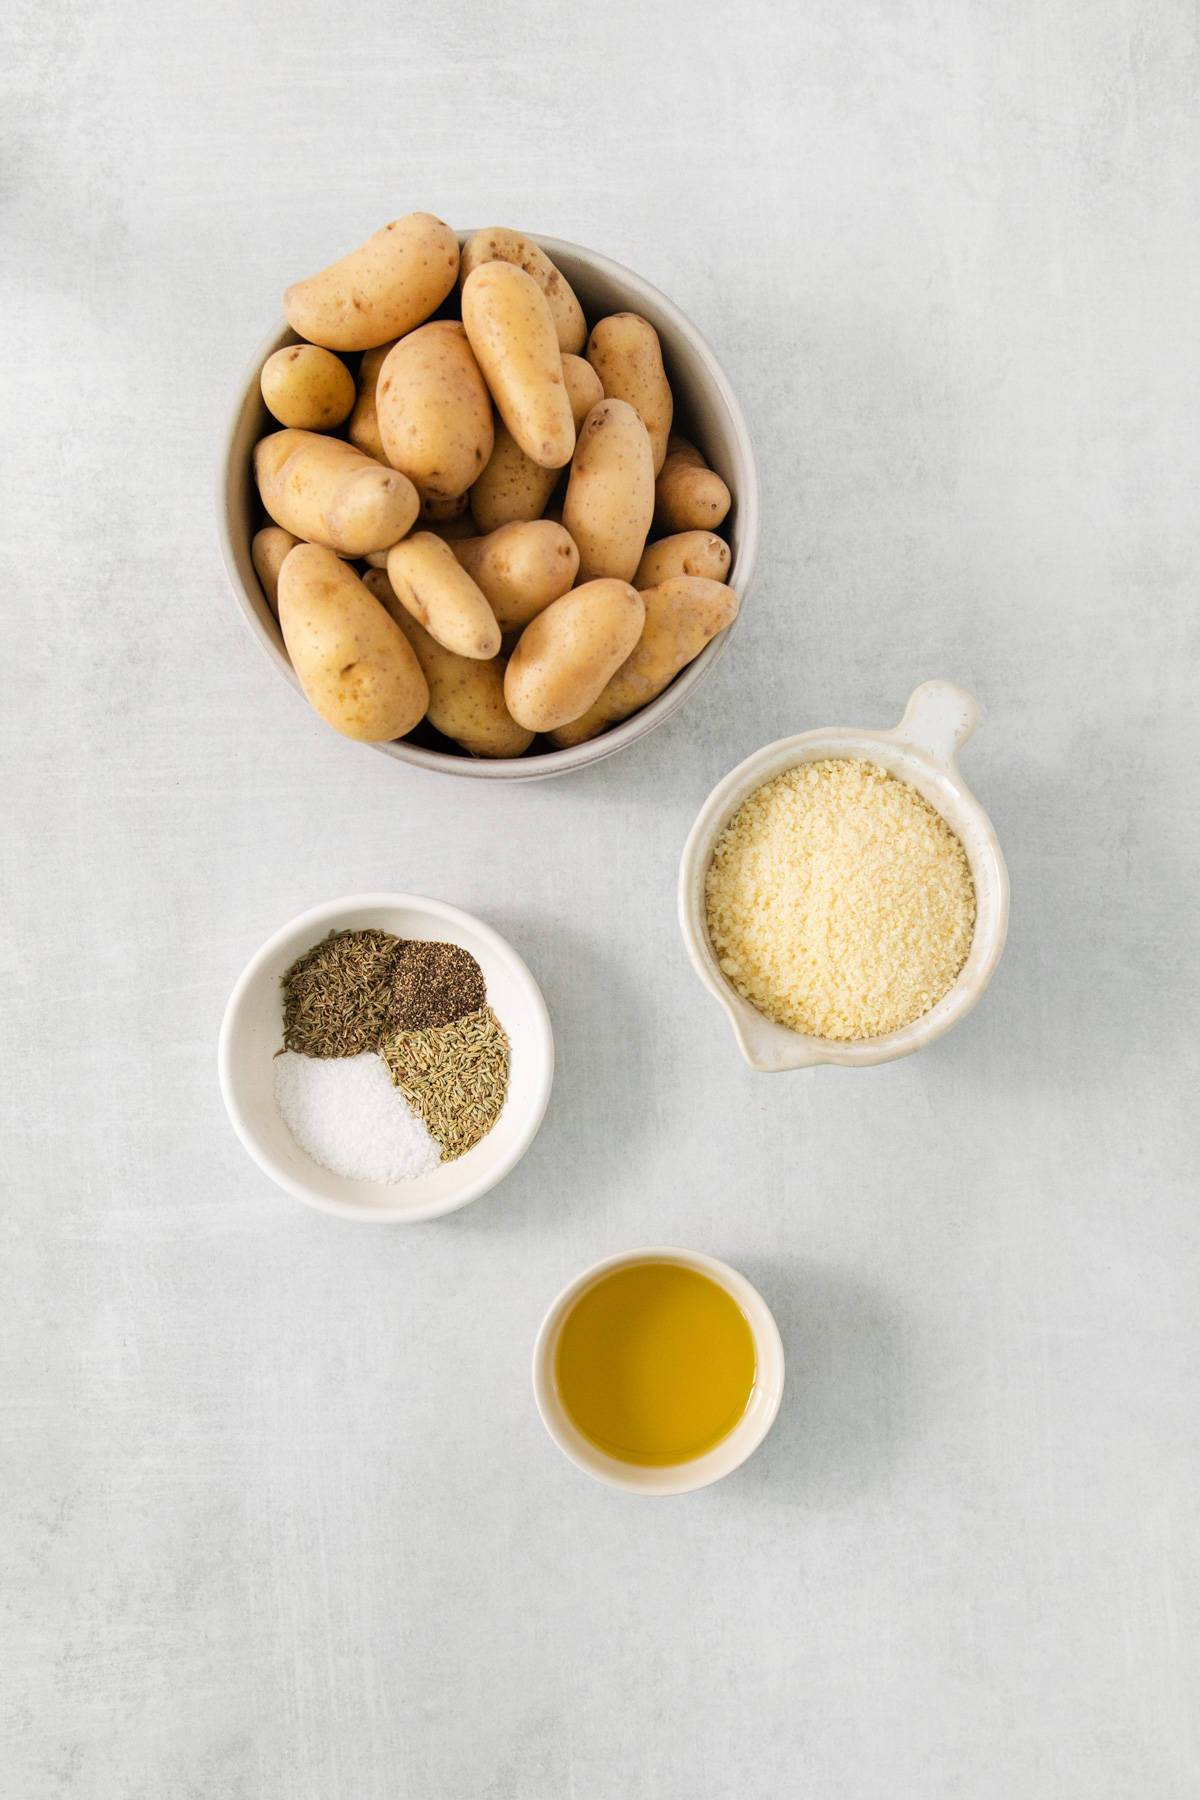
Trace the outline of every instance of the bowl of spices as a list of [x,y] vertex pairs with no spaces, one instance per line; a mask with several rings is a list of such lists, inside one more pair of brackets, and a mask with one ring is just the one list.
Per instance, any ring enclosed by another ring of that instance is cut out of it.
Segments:
[[960,774],[956,756],[979,722],[975,699],[951,683],[931,680],[913,692],[901,723],[892,730],[823,729],[780,740],[747,759],[713,790],[691,830],[681,860],[677,906],[684,942],[699,978],[724,1008],[746,1062],[769,1073],[824,1063],[861,1067],[903,1057],[940,1037],[977,1004],[998,963],[1005,942],[1009,904],[1008,876],[994,829]]
[[496,932],[477,918],[437,900],[409,894],[367,894],[330,902],[303,914],[274,935],[251,960],[232,992],[222,1024],[218,1059],[222,1094],[234,1129],[257,1164],[293,1196],[340,1216],[379,1222],[428,1220],[474,1201],[506,1176],[529,1148],[544,1116],[553,1077],[553,1036],[542,995],[524,962]]
[[685,1493],[711,1484],[738,1468],[764,1440],[778,1412],[784,1386],[784,1354],[776,1323],[764,1299],[740,1272],[710,1255],[676,1247],[648,1247],[618,1254],[590,1267],[568,1284],[552,1303],[539,1332],[532,1359],[535,1402],[548,1432],[563,1453],[593,1478],[631,1492],[654,1495]]

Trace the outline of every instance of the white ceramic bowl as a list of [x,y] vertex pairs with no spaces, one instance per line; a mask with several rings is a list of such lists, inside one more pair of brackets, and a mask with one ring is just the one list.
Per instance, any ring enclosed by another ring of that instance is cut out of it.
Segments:
[[[978,707],[971,695],[945,681],[930,681],[913,692],[900,725],[889,731],[824,728],[777,741],[744,761],[714,789],[701,810],[684,847],[679,874],[678,914],[685,945],[699,978],[727,1012],[743,1057],[756,1070],[773,1072],[824,1063],[859,1067],[906,1056],[941,1036],[975,1006],[995,969],[1005,943],[1009,905],[1009,880],[996,835],[986,813],[966,787],[955,754],[978,724]],[[708,935],[704,884],[717,839],[734,813],[757,788],[795,766],[828,758],[865,758],[912,784],[940,813],[964,845],[975,885],[977,914],[970,954],[952,989],[928,1013],[900,1029],[868,1039],[843,1042],[807,1036],[766,1018],[738,994],[720,969]]]
[[[227,1003],[219,1040],[219,1079],[231,1123],[250,1155],[278,1185],[299,1199],[342,1217],[379,1223],[426,1221],[464,1206],[496,1185],[515,1167],[537,1134],[549,1099],[555,1062],[552,1032],[543,996],[524,962],[498,934],[479,919],[442,902],[413,894],[363,894],[332,901],[299,916],[268,940],[245,968]],[[379,928],[400,936],[457,943],[475,956],[485,977],[488,1001],[511,1039],[510,1079],[504,1110],[490,1133],[465,1155],[415,1179],[394,1184],[347,1180],[318,1165],[296,1144],[275,1103],[272,1060],[282,1041],[281,977],[294,960],[331,930]]]
[[[537,240],[571,283],[590,322],[615,311],[635,311],[650,321],[659,333],[676,403],[677,428],[694,440],[731,490],[735,504],[720,533],[731,543],[732,560],[728,581],[744,603],[751,584],[758,549],[760,525],[760,486],[748,427],[730,384],[708,343],[678,308],[656,288],[622,265],[573,243],[541,236]],[[299,339],[282,324],[262,344],[240,389],[223,445],[216,509],[223,559],[237,605],[251,633],[278,673],[299,692],[299,686],[251,561],[250,544],[260,511],[252,473],[252,447],[266,431],[277,428],[260,396],[259,372],[270,353]],[[512,759],[474,759],[448,745],[403,740],[370,746],[396,759],[426,769],[484,780],[530,780],[585,767],[636,741],[675,713],[704,682],[725,648],[736,621],[707,646],[658,698],[631,718],[583,745]]]
[[[682,1494],[714,1483],[741,1465],[762,1443],[778,1412],[784,1385],[784,1353],[776,1322],[761,1295],[742,1275],[728,1265],[704,1253],[670,1246],[640,1248],[612,1256],[589,1267],[563,1289],[551,1306],[538,1333],[533,1355],[533,1389],[538,1410],[549,1434],[568,1459],[597,1480],[630,1492],[649,1495]],[[555,1376],[555,1362],[562,1326],[580,1296],[600,1278],[618,1268],[654,1262],[670,1262],[703,1273],[729,1293],[745,1315],[754,1337],[757,1368],[754,1389],[745,1413],[727,1437],[702,1456],[683,1463],[659,1467],[634,1465],[610,1456],[577,1430],[561,1403]]]

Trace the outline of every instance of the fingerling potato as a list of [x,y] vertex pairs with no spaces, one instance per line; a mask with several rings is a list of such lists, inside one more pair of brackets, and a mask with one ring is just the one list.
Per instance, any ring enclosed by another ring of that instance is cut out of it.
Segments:
[[696,576],[723,582],[729,570],[731,558],[730,548],[724,540],[709,531],[694,530],[678,533],[658,540],[648,545],[632,580],[640,592],[678,575]]
[[462,320],[472,350],[503,421],[523,452],[540,466],[557,470],[569,461],[575,446],[575,430],[562,370],[562,358],[548,302],[536,281],[516,264],[494,260],[477,266],[466,278],[461,292]]
[[278,583],[279,571],[286,556],[299,540],[280,526],[272,525],[260,529],[251,540],[251,554],[253,565],[271,609],[278,618]]
[[707,643],[734,620],[738,611],[738,597],[729,586],[703,577],[673,577],[642,593],[646,617],[636,646],[585,714],[550,732],[556,747],[564,748],[589,740],[608,727],[632,715],[662,693],[679,672],[696,658]]
[[559,347],[563,352],[578,353],[583,349],[588,333],[582,309],[569,283],[549,258],[531,238],[506,228],[491,227],[475,232],[461,249],[460,278],[463,282],[478,265],[499,259],[519,266],[537,282],[546,298],[554,321]]
[[378,428],[388,462],[411,479],[425,504],[455,509],[487,464],[493,448],[493,420],[491,398],[462,325],[455,321],[435,321],[420,327],[396,342],[381,366],[375,391]]
[[399,602],[384,571],[370,570],[364,584],[388,610],[414,650],[428,684],[429,700],[426,716],[431,726],[475,756],[497,758],[519,756],[529,747],[534,733],[518,725],[508,712],[503,693],[504,668],[501,659],[480,660],[456,655],[437,642]]
[[365,454],[385,464],[387,459],[379,431],[376,400],[376,388],[379,374],[383,363],[394,344],[394,339],[364,352],[360,363],[357,382],[356,398],[347,429],[349,440]]
[[656,477],[666,457],[674,410],[672,393],[666,376],[658,333],[648,321],[633,313],[619,313],[601,319],[592,330],[587,347],[587,360],[601,380],[605,397],[623,399],[633,406],[650,434]]
[[279,576],[279,617],[286,648],[307,699],[322,718],[342,735],[361,741],[384,742],[406,735],[424,715],[429,699],[427,682],[413,649],[397,625],[350,567],[330,549],[304,542],[288,554]]
[[260,374],[260,388],[268,409],[281,425],[320,432],[332,430],[348,417],[354,405],[355,395],[354,380],[345,364],[330,351],[311,344],[296,344],[282,347],[267,359]]
[[666,458],[657,479],[655,493],[656,515],[663,531],[668,534],[697,529],[714,531],[723,521],[731,505],[730,491],[722,478],[707,466],[699,450],[682,438],[671,437]]
[[453,542],[452,549],[461,566],[468,572],[490,604],[503,634],[521,629],[543,609],[570,589],[578,571],[580,554],[564,527],[544,520],[512,522],[485,536],[468,538]]
[[[539,519],[545,512],[561,471],[541,467],[526,456],[501,420],[496,424],[494,448],[486,468],[471,489],[470,504],[476,527],[484,534],[512,522]],[[574,424],[577,432],[590,410],[604,398],[599,376],[582,357],[566,353],[562,358],[563,379],[571,405]]]
[[354,558],[391,546],[409,530],[419,512],[418,492],[403,473],[375,462],[350,443],[324,435],[288,428],[261,438],[254,450],[254,468],[261,498],[270,518],[295,536]]
[[580,586],[550,604],[523,630],[505,672],[505,699],[514,720],[532,731],[550,731],[585,713],[636,645],[646,614],[641,597],[626,581],[600,578]]
[[652,449],[646,428],[631,404],[619,399],[605,399],[590,411],[580,432],[563,507],[563,522],[580,551],[580,576],[584,581],[605,575],[629,582],[641,558],[654,512],[654,478]]
[[387,560],[387,575],[399,601],[439,643],[459,655],[481,661],[497,656],[501,647],[501,631],[490,605],[472,578],[460,565],[450,545],[432,533],[421,530],[394,547]]
[[286,289],[283,310],[288,323],[302,338],[331,350],[345,352],[368,350],[413,330],[432,314],[454,287],[459,267],[458,241],[449,226],[429,213],[416,212],[389,222],[356,249],[313,276]]

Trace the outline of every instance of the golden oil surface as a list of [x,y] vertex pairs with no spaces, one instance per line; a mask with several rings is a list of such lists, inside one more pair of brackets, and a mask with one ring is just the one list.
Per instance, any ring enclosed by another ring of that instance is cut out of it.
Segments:
[[756,1362],[753,1334],[744,1313],[725,1289],[700,1272],[671,1262],[632,1264],[602,1276],[580,1296],[564,1322],[557,1347],[555,1371],[559,1397],[573,1424],[585,1437],[612,1456],[633,1464],[663,1466],[693,1460],[717,1445],[741,1419],[755,1386]]

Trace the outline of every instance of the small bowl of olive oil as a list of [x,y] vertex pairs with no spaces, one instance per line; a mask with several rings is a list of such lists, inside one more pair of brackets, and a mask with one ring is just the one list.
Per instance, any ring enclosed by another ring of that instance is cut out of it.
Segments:
[[558,1295],[542,1324],[534,1350],[533,1381],[537,1406],[551,1438],[571,1461],[598,1480],[640,1494],[679,1494],[711,1484],[736,1469],[762,1443],[778,1411],[784,1384],[784,1354],[777,1326],[762,1296],[739,1272],[709,1255],[674,1247],[647,1247],[613,1256],[587,1269]]

